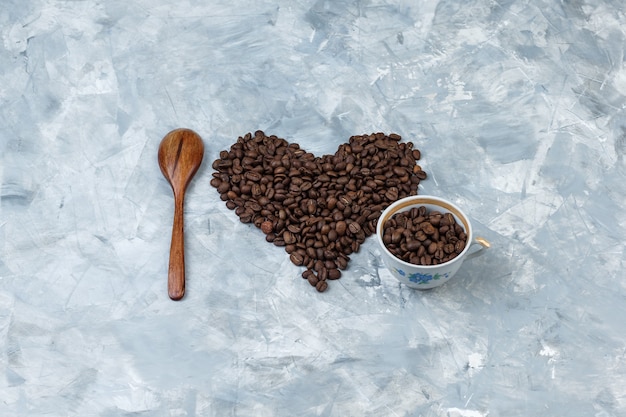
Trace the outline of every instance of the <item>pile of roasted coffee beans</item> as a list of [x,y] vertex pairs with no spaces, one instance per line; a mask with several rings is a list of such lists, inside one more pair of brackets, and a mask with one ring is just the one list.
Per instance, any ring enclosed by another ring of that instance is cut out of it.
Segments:
[[410,263],[418,265],[436,265],[450,261],[464,250],[467,240],[467,236],[463,227],[457,223],[455,218],[450,212],[444,213],[435,210],[428,212],[426,206],[414,207],[407,211],[396,213],[383,224],[383,243],[390,252],[398,258]]
[[402,143],[399,135],[378,133],[351,137],[348,143],[341,144],[335,154],[318,157],[283,139],[258,131],[238,138],[229,150],[222,151],[212,165],[214,170],[211,185],[216,188],[228,208],[234,211],[243,223],[252,223],[263,231],[267,241],[285,248],[293,264],[307,268],[301,275],[321,293],[327,289],[329,280],[338,279],[348,263],[350,254],[356,252],[367,237],[375,233],[377,221],[384,209],[399,198],[416,194],[419,182],[427,175],[416,162],[420,157],[420,152],[410,143]]

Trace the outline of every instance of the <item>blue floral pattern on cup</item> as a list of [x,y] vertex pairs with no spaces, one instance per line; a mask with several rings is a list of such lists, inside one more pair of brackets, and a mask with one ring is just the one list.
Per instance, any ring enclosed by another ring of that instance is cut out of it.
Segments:
[[449,273],[441,274],[437,273],[433,275],[432,274],[418,273],[407,273],[402,270],[397,268],[393,268],[399,275],[406,278],[410,281],[417,284],[427,284],[433,280],[445,279],[449,277]]

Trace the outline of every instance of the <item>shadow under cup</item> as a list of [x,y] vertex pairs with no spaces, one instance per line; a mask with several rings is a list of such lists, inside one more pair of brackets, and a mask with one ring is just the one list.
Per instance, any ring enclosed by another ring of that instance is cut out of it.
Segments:
[[[432,196],[411,196],[399,200],[390,205],[381,215],[378,221],[376,233],[376,238],[381,248],[384,262],[389,271],[401,282],[409,287],[417,289],[427,289],[437,287],[448,281],[457,272],[464,260],[472,258],[484,252],[490,245],[485,239],[479,238],[474,239],[472,226],[467,217],[459,207],[444,199]],[[425,206],[428,212],[438,211],[443,214],[450,213],[454,216],[456,223],[462,226],[467,236],[465,248],[454,258],[444,263],[436,265],[418,265],[410,263],[398,258],[390,252],[383,241],[384,224],[393,216],[398,213],[407,211],[420,206]]]

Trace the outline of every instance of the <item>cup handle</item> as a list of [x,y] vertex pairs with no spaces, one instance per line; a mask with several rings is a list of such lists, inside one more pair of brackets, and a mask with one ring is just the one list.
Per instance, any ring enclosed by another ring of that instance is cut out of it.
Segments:
[[471,245],[467,255],[465,259],[468,260],[483,254],[486,249],[490,248],[491,245],[489,241],[481,237],[477,237]]

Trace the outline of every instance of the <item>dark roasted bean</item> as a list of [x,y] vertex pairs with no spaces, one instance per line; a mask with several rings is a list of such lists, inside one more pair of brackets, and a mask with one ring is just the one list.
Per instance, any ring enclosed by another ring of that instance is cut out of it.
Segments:
[[312,273],[307,276],[307,279],[310,284],[310,285],[316,287],[319,282],[319,280],[316,274],[312,272]]
[[359,233],[362,229],[360,225],[356,222],[351,222],[348,227],[349,230],[351,234],[355,235]]
[[335,269],[329,269],[328,272],[328,279],[331,280],[335,280],[340,278],[341,276],[341,272],[339,269],[333,268]]
[[290,258],[291,262],[295,264],[296,266],[300,266],[304,264],[304,259],[303,255],[297,252],[293,252],[292,254],[291,252]]
[[342,236],[345,234],[347,227],[347,225],[345,221],[341,220],[342,221],[338,221],[335,227],[335,229],[336,233],[340,236]]
[[328,285],[327,281],[320,281],[316,284],[316,288],[318,292],[325,292],[328,287]]
[[296,235],[289,231],[285,231],[283,234],[283,238],[286,244],[292,244],[296,243],[297,240]]

